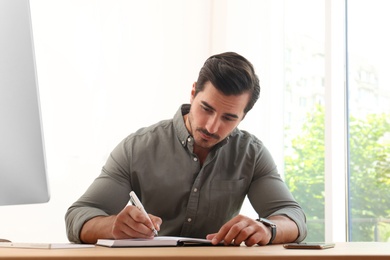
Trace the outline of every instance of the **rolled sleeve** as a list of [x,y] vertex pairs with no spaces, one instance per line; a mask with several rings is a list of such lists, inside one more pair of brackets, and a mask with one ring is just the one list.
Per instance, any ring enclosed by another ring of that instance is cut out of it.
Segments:
[[108,216],[108,214],[101,210],[96,208],[86,207],[77,207],[71,206],[68,210],[65,216],[65,218],[67,234],[69,241],[76,243],[83,243],[80,239],[80,233],[84,223],[93,218],[99,216]]
[[306,218],[301,208],[294,208],[290,207],[292,208],[284,208],[273,213],[269,216],[284,215],[286,216],[296,223],[298,230],[299,234],[295,242],[300,242],[304,240],[306,238],[307,234]]

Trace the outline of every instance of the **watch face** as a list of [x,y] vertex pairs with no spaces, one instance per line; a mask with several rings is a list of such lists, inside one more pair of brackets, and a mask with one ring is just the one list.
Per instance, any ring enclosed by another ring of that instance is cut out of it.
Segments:
[[260,218],[259,221],[268,226],[277,226],[275,224],[267,219],[263,218]]

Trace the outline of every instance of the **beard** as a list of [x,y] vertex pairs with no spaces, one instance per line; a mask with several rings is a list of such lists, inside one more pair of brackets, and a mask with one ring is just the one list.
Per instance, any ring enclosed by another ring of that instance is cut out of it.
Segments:
[[210,149],[220,142],[220,138],[219,135],[209,133],[207,130],[199,127],[197,129],[196,127],[195,133],[193,136],[195,144],[196,145],[204,149]]
[[193,136],[195,144],[196,145],[204,149],[210,149],[218,143],[220,142],[221,137],[217,134],[213,134],[208,132],[205,128],[199,127],[194,127],[193,124],[193,118],[191,112],[190,112],[187,117],[190,134]]

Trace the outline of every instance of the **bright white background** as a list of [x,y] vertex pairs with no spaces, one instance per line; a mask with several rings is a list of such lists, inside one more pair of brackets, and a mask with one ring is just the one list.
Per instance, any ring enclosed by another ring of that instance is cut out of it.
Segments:
[[[38,78],[40,92],[51,200],[47,204],[0,207],[0,237],[19,242],[67,242],[65,231],[64,216],[67,209],[87,188],[100,171],[108,155],[118,142],[139,128],[173,116],[180,105],[189,101],[191,85],[196,80],[199,70],[206,58],[213,54],[228,51],[238,52],[252,61],[259,75],[262,88],[260,100],[239,127],[256,134],[272,152],[282,171],[283,129],[282,115],[283,61],[282,1],[260,1],[154,0],[132,1],[106,0],[31,0],[31,8]],[[243,212],[254,217],[250,207],[245,205]]]

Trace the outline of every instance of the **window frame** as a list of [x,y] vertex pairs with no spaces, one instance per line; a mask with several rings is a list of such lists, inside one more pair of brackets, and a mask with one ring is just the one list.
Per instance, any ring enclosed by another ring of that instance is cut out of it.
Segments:
[[348,188],[347,184],[348,174],[348,114],[347,78],[346,37],[346,1],[329,0],[325,0],[325,112],[325,203],[325,241],[343,242],[348,241]]

